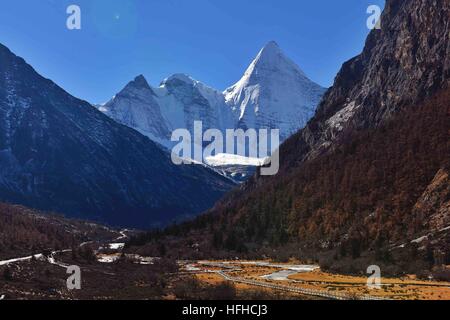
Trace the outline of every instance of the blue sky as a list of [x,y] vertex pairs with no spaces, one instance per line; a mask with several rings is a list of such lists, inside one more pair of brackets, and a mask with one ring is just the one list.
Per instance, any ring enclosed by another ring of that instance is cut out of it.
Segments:
[[[360,52],[369,31],[366,26],[367,7],[372,4],[384,7],[384,0],[318,0],[312,1],[298,0],[103,0],[2,0],[0,15],[0,42],[25,59],[42,75],[51,79],[75,96],[96,103],[105,102],[138,74],[144,74],[152,85],[158,85],[161,80],[174,73],[185,73],[217,89],[224,89],[238,80],[262,46],[270,40],[275,40],[290,58],[297,62],[309,77],[323,86],[330,86],[342,63]],[[66,8],[72,4],[80,5],[82,12],[82,30],[71,30],[66,29]]]

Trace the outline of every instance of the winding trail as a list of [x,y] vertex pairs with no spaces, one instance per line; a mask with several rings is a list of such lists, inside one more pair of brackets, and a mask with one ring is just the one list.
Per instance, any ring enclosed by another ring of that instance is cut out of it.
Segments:
[[[0,261],[0,266],[8,265],[14,263],[30,261],[33,259],[41,260],[45,260],[51,264],[67,269],[69,265],[56,261],[55,256],[63,253],[72,252],[72,249],[64,249],[66,250],[53,251],[47,256],[43,253],[22,257],[16,258]],[[127,229],[119,231],[120,236],[111,241],[117,241],[126,239],[128,237],[125,232],[128,231]],[[96,241],[87,241],[80,244],[79,247],[81,248],[87,245],[94,243]],[[118,244],[116,243],[110,243],[113,244]]]

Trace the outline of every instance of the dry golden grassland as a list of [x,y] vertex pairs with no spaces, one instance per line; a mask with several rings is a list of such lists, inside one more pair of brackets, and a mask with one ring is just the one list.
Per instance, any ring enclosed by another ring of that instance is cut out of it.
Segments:
[[[309,289],[320,290],[340,293],[357,298],[358,296],[367,295],[389,299],[408,300],[450,300],[450,283],[446,282],[426,281],[416,279],[413,275],[401,278],[382,278],[381,289],[370,289],[367,285],[367,277],[342,275],[323,272],[319,269],[311,272],[293,274],[287,278],[291,281],[276,281],[263,279],[262,276],[283,270],[282,269],[273,267],[249,265],[245,264],[230,264],[234,266],[239,267],[242,271],[234,271],[228,272],[229,276],[252,279],[258,281]],[[217,284],[225,281],[220,275],[213,273],[199,273],[195,276],[201,281],[210,284]],[[245,290],[254,289],[254,287],[246,284],[236,284],[237,290]],[[285,293],[293,297],[299,297],[295,293]],[[221,268],[206,267],[210,270],[217,270]],[[265,288],[262,290],[273,291],[275,290]],[[199,265],[200,268],[205,268]]]

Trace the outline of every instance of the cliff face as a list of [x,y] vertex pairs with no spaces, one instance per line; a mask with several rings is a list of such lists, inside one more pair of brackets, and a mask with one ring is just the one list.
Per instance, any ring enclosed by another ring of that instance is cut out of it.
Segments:
[[388,0],[381,21],[381,30],[373,30],[368,37],[364,50],[361,54],[345,63],[336,78],[333,86],[325,95],[315,117],[305,129],[291,139],[290,143],[295,144],[302,152],[294,157],[288,155],[284,167],[292,166],[293,162],[307,158],[312,158],[326,150],[337,140],[356,129],[375,127],[406,106],[411,106],[433,94],[450,83],[450,2],[445,0],[414,0],[410,1],[396,0]]

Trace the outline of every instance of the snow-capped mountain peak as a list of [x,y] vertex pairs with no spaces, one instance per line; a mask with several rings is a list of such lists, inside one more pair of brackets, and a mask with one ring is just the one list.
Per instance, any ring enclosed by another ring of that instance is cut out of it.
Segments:
[[302,70],[290,59],[286,56],[279,46],[275,41],[271,41],[263,47],[260,51],[255,59],[247,70],[246,74],[255,76],[259,73],[264,72],[269,72],[278,71],[282,66],[285,71],[289,70],[291,72],[297,73],[305,77],[307,77]]
[[193,78],[186,74],[180,73],[178,73],[173,75],[163,80],[161,84],[161,87],[165,87],[168,84],[178,81],[183,82],[189,84],[194,84],[200,82],[193,79]]
[[146,79],[143,75],[139,75],[132,81],[127,85],[131,86],[135,88],[148,89],[152,90]]
[[99,110],[124,125],[134,128],[151,139],[170,149],[174,144],[171,140],[171,133],[177,129],[187,129],[193,133],[194,121],[202,121],[204,129],[216,128],[221,130],[234,128],[235,120],[230,109],[226,104],[222,93],[194,79],[188,75],[179,73],[171,76],[162,81],[159,87],[155,88],[150,86],[143,75],[139,75],[105,105],[97,106]]
[[161,113],[161,109],[155,93],[146,80],[144,76],[140,75],[127,84],[124,89],[115,96],[107,103],[99,107],[98,109],[118,122],[122,124],[135,129],[158,143],[163,144],[170,138],[171,133]]
[[[180,73],[174,74],[163,80],[159,87],[151,87],[142,75],[137,77],[109,102],[97,108],[120,123],[133,128],[171,150],[177,142],[171,142],[171,133],[177,129],[187,129],[193,137],[195,121],[202,121],[203,131],[210,129],[220,129],[224,135],[226,129],[280,129],[281,142],[306,125],[307,121],[312,117],[325,89],[308,79],[304,72],[290,59],[286,56],[276,42],[271,41],[261,49],[246,71],[244,75],[235,85],[223,92],[210,87],[186,74]],[[234,174],[236,161],[232,154],[212,163]],[[227,161],[231,162],[229,167],[222,165]],[[246,169],[240,172],[248,176]]]
[[239,128],[248,129],[280,129],[282,141],[303,127],[313,115],[325,89],[308,79],[304,72],[290,59],[286,56],[276,42],[271,41],[261,49],[246,71],[243,77],[233,86],[224,92],[212,88],[186,74],[180,73],[172,75],[162,81],[159,87],[151,87],[142,75],[137,77],[109,102],[98,109],[117,121],[133,128],[170,149],[175,145],[170,139],[173,131],[177,129],[186,129],[193,133],[194,121],[202,121],[203,130],[214,129],[226,130]]
[[238,126],[242,128],[251,128],[258,129],[262,128],[281,129],[281,140],[285,139],[306,125],[307,121],[312,117],[325,89],[307,78],[305,74],[294,62],[285,55],[276,42],[272,41],[261,49],[257,56],[252,62],[241,79],[233,86],[224,92],[226,102],[234,112],[239,119]]

